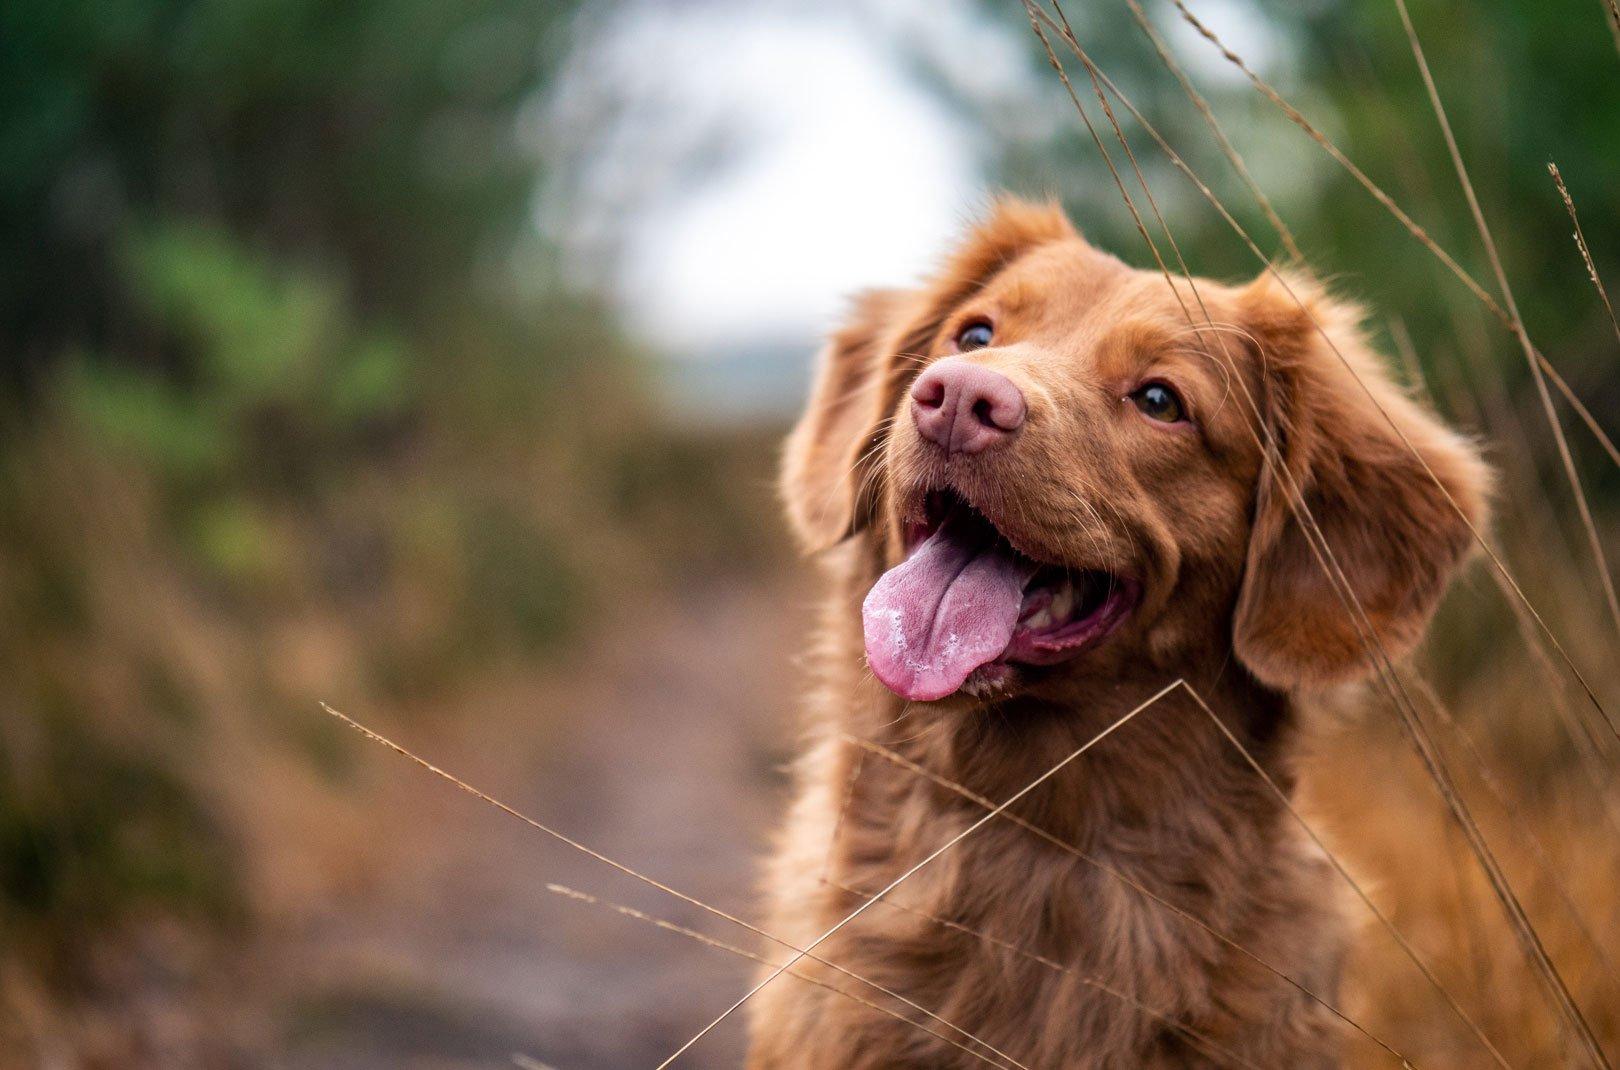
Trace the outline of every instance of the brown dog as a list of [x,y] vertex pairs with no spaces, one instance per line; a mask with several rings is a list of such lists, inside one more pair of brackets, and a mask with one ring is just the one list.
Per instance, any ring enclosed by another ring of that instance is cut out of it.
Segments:
[[[783,485],[792,528],[827,564],[832,587],[815,656],[820,681],[795,802],[770,872],[774,933],[803,946],[988,812],[941,780],[999,804],[1170,682],[1184,678],[1285,790],[1291,787],[1299,693],[1369,675],[1374,665],[1364,626],[1389,658],[1411,649],[1484,518],[1487,472],[1471,448],[1397,390],[1357,330],[1357,312],[1304,280],[1263,276],[1241,288],[1138,271],[1085,243],[1056,208],[1005,201],[970,235],[926,288],[867,293],[827,349],[808,410],[787,444]],[[1330,870],[1259,776],[1185,690],[1175,690],[1022,800],[1003,817],[991,821],[820,945],[814,953],[901,995],[1029,1067],[1334,1066],[1335,1018],[1300,988],[1334,1003],[1344,939]],[[828,990],[782,977],[753,1000],[753,1070],[984,1066],[957,1045]],[[900,1003],[806,958],[797,968],[887,1007],[1002,1064],[994,1054]],[[1305,518],[1314,519],[1365,624],[1330,580]],[[899,751],[921,774],[848,743],[843,732]]]

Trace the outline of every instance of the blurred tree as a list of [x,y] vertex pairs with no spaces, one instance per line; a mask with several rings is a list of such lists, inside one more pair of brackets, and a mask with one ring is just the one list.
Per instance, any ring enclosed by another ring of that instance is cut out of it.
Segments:
[[18,967],[54,986],[115,956],[99,941],[144,907],[226,917],[255,891],[242,877],[243,812],[230,799],[254,778],[242,761],[222,772],[209,741],[244,731],[264,749],[290,747],[275,788],[294,793],[286,768],[333,772],[329,742],[306,730],[312,684],[266,649],[263,637],[344,608],[343,625],[318,634],[356,693],[419,698],[478,663],[559,643],[581,614],[580,558],[613,553],[601,521],[622,505],[602,485],[623,466],[623,431],[641,400],[633,351],[601,304],[558,284],[529,216],[544,161],[525,141],[525,109],[545,88],[576,12],[573,0],[119,0],[0,4],[0,410],[13,415],[0,445],[0,669],[0,974]]
[[[1620,144],[1620,69],[1600,5],[1578,0],[1529,5],[1413,2],[1413,17],[1533,339],[1571,376],[1610,428],[1620,422],[1620,377],[1614,376],[1613,338],[1570,241],[1568,222],[1545,167],[1553,159],[1565,172],[1589,233],[1602,236],[1593,252],[1605,277],[1620,278],[1620,200],[1613,196],[1615,147]],[[1521,355],[1477,301],[1374,200],[1185,24],[1169,0],[1153,0],[1144,7],[1297,237],[1313,269],[1366,300],[1380,315],[1401,317],[1427,370],[1455,382],[1463,349],[1487,347],[1511,386],[1527,375]],[[1496,288],[1392,0],[1354,5],[1240,0],[1187,6],[1230,36],[1230,43],[1495,293]],[[1057,190],[1094,237],[1139,265],[1152,262],[1112,179],[1019,5],[986,4],[1022,36],[1045,97],[1038,110],[1063,120],[1047,127],[1006,117],[1031,108],[1029,100],[988,101],[961,94],[1000,143],[1000,174],[1014,188]],[[1125,3],[1080,5],[1070,0],[1062,6],[1082,44],[1212,187],[1268,254],[1282,248],[1183,91],[1132,20]],[[1242,278],[1259,268],[1234,235],[1115,101],[1111,100],[1182,249],[1194,271]],[[1053,48],[1161,247],[1163,241],[1078,58],[1050,32]],[[947,65],[936,67],[942,85],[961,83]]]
[[[1411,4],[1414,22],[1531,335],[1610,417],[1618,415],[1613,342],[1570,238],[1570,225],[1545,168],[1550,160],[1561,165],[1589,232],[1604,238],[1594,253],[1610,279],[1620,270],[1620,201],[1613,195],[1620,133],[1620,64],[1600,6],[1567,0],[1538,4],[1463,5],[1450,0]],[[1490,267],[1470,217],[1393,0],[1367,5],[1317,5],[1306,8],[1299,39],[1337,118],[1342,145],[1492,291],[1496,291]],[[1347,174],[1334,171],[1305,217],[1321,248],[1324,270],[1354,272],[1360,286],[1384,307],[1405,315],[1424,355],[1457,335],[1456,311],[1476,316],[1478,306]],[[1522,357],[1511,344],[1501,347],[1513,382],[1524,372]],[[1507,338],[1491,323],[1492,337]]]
[[554,35],[573,14],[570,2],[370,0],[335,5],[314,0],[136,0],[64,4],[19,0],[0,11],[0,336],[6,338],[4,374],[14,385],[71,346],[143,362],[185,363],[162,327],[133,309],[114,254],[134,224],[206,220],[224,234],[272,254],[341,268],[357,312],[418,324],[455,301],[519,239],[539,162],[524,151],[513,127],[560,49]]

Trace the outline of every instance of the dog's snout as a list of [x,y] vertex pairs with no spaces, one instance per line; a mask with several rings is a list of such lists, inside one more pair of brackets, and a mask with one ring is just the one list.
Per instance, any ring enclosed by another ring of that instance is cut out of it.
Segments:
[[949,452],[973,454],[1004,443],[1023,425],[1028,411],[1023,393],[1006,375],[965,360],[948,357],[931,365],[918,377],[911,390],[913,418],[920,435]]

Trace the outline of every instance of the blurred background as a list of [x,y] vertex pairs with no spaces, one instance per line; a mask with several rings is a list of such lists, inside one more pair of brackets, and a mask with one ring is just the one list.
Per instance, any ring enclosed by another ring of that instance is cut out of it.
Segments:
[[[0,23],[0,1067],[491,1067],[526,1058],[566,1070],[653,1065],[748,987],[751,962],[546,889],[555,881],[754,947],[752,938],[594,863],[348,731],[320,710],[324,700],[533,816],[706,902],[756,918],[755,861],[782,803],[813,582],[786,545],[771,491],[776,443],[801,402],[815,345],[853,289],[914,281],[996,188],[1060,196],[1089,237],[1142,267],[1153,261],[1021,4],[1007,0],[350,0],[10,0]],[[1620,709],[1616,627],[1562,462],[1518,344],[1465,287],[1163,0],[1145,0],[1146,16],[1292,233],[1278,233],[1124,3],[1067,4],[1076,38],[1273,257],[1293,252],[1374,310],[1369,326],[1416,390],[1483,440],[1503,476],[1497,529],[1506,563],[1606,708]],[[1530,335],[1605,432],[1620,432],[1620,343],[1577,252],[1547,161],[1562,168],[1600,276],[1620,283],[1620,35],[1603,0],[1413,0],[1413,15]],[[1478,568],[1451,599],[1419,663],[1447,706],[1426,712],[1551,954],[1611,1053],[1619,1053],[1619,740],[1489,570]],[[1364,700],[1313,738],[1312,817],[1515,1067],[1579,1061],[1387,708]],[[1393,3],[1188,0],[1196,14],[1497,294]],[[1379,928],[1369,922],[1351,970],[1346,1009],[1423,1066],[1483,1066],[1480,1049]],[[1237,280],[1260,270],[1252,254],[1116,102],[1147,181],[1194,272]],[[1619,462],[1560,397],[1556,404],[1605,549],[1615,548]],[[689,1053],[687,1066],[736,1066],[744,1042],[734,1022]],[[1081,103],[1112,142],[1084,69],[1055,37]],[[1354,1065],[1390,1065],[1386,1053],[1350,1040]]]

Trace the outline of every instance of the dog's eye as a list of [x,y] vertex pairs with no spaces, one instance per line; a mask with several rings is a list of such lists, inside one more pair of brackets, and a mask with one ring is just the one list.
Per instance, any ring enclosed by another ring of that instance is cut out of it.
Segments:
[[1166,423],[1176,423],[1186,420],[1185,408],[1179,396],[1169,387],[1161,383],[1149,383],[1135,391],[1128,397],[1142,413],[1155,420]]
[[956,338],[956,342],[958,349],[964,352],[984,348],[991,343],[993,336],[993,329],[989,323],[982,321],[978,321],[969,324],[960,330]]

